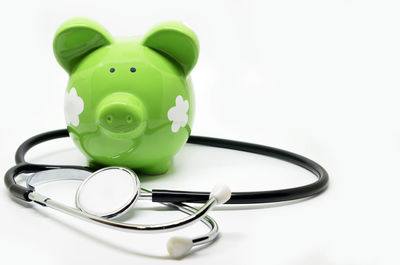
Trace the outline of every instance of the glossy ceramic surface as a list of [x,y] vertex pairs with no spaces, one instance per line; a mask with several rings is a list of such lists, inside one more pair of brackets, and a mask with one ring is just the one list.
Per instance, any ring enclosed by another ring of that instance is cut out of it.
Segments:
[[194,105],[193,92],[188,75],[197,62],[199,47],[195,34],[186,26],[178,22],[169,22],[158,25],[148,32],[145,36],[114,38],[101,26],[95,22],[85,18],[74,18],[66,22],[58,29],[54,41],[54,53],[61,66],[69,73],[70,77],[65,96],[65,116],[70,134],[74,142],[85,155],[97,164],[111,166],[124,166],[150,174],[159,174],[167,171],[172,159],[189,137],[193,117]]

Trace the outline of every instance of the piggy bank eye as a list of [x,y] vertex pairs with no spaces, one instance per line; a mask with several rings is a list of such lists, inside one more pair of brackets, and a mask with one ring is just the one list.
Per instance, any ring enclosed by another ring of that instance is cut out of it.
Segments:
[[130,70],[132,73],[136,72],[136,68],[135,67],[131,67]]
[[112,67],[112,69],[111,67],[109,71],[112,73],[113,73],[115,72],[115,68]]

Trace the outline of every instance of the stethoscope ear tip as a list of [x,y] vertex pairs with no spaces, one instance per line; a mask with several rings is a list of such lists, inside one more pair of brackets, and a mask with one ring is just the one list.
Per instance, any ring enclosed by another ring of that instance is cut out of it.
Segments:
[[168,240],[167,245],[167,249],[171,257],[177,259],[181,258],[185,256],[186,256],[193,246],[193,242],[192,239],[185,237],[172,237]]
[[215,185],[210,194],[210,199],[213,198],[215,199],[218,205],[226,203],[230,198],[231,196],[231,191],[229,187],[225,184],[218,184],[216,185]]

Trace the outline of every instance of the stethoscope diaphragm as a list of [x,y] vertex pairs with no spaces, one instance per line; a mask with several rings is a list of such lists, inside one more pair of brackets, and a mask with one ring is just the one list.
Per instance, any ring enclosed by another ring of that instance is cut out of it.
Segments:
[[138,176],[132,171],[125,168],[117,167],[107,167],[93,173],[82,182],[76,193],[75,199],[76,207],[82,211],[96,216],[108,218],[114,218],[119,216],[129,210],[135,203],[139,197],[140,193],[140,184]]

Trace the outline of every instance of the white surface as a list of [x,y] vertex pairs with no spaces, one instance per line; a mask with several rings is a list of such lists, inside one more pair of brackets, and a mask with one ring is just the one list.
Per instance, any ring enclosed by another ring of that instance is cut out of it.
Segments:
[[79,208],[88,213],[102,217],[105,216],[115,215],[132,203],[132,201],[137,194],[138,190],[135,180],[136,177],[132,175],[126,170],[111,168],[107,168],[95,173],[85,180],[80,186],[76,195]]
[[[212,214],[221,227],[221,237],[213,246],[199,250],[179,261],[170,260],[164,245],[170,236],[189,236],[207,231],[201,224],[174,233],[139,235],[110,230],[36,206],[19,204],[10,199],[3,185],[0,190],[0,260],[1,264],[60,264],[212,264],[221,262],[232,264],[302,264],[306,265],[337,264],[367,265],[372,264],[399,264],[399,208],[400,106],[399,101],[400,79],[400,9],[398,1],[159,1],[69,1],[6,1],[0,7],[1,47],[2,53],[0,67],[2,92],[1,101],[1,172],[12,166],[15,149],[26,138],[44,131],[65,127],[63,115],[63,97],[68,78],[52,55],[52,39],[56,29],[65,19],[74,16],[88,16],[100,22],[114,35],[144,34],[153,24],[170,19],[184,20],[196,31],[201,44],[200,59],[192,74],[196,95],[196,115],[193,134],[238,139],[283,148],[308,156],[325,166],[331,177],[329,190],[321,196],[297,203],[246,207],[238,206],[220,206]],[[164,177],[148,177],[143,182],[144,186],[158,188],[189,188],[195,190],[209,190],[217,183],[227,183],[233,191],[269,188],[273,189],[309,183],[314,180],[307,172],[282,162],[251,155],[188,145],[176,156],[173,169]],[[40,146],[27,157],[37,162],[86,163],[68,139]],[[164,211],[161,206],[140,202],[130,216],[136,222],[160,222],[181,217],[178,213]],[[57,198],[72,202],[77,182],[42,186],[43,191]]]

